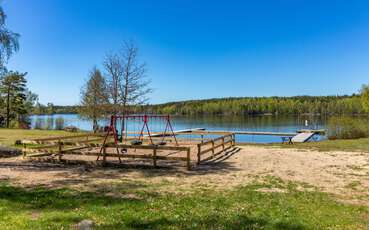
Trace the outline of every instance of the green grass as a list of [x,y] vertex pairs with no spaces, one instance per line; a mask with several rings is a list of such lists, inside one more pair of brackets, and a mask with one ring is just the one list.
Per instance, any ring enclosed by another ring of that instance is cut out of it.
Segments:
[[42,138],[58,136],[60,136],[75,135],[79,133],[73,133],[64,131],[52,130],[34,130],[14,129],[8,129],[0,128],[0,144],[11,146],[14,146],[15,141],[25,139]]
[[309,149],[312,149],[320,151],[354,151],[369,152],[369,138],[359,138],[361,139],[343,140],[328,140],[316,142],[298,143],[292,144],[294,145],[279,144],[275,144],[265,145],[268,146],[275,146],[285,148]]
[[[40,188],[26,189],[5,184],[0,184],[0,229],[68,229],[84,219],[89,219],[94,221],[96,229],[330,229],[365,229],[369,224],[369,208],[339,203],[327,194],[315,191],[299,191],[296,184],[285,183],[277,179],[271,179],[265,183],[256,183],[229,191],[216,191],[209,189],[195,189],[192,193],[184,195],[177,195],[170,193],[156,193],[154,188],[144,184],[136,184],[133,190],[131,184],[127,185],[127,191],[124,183],[117,187],[123,195],[128,192],[132,195],[120,198],[108,196],[103,193],[80,192],[68,189],[54,189]],[[285,189],[285,193],[270,193],[258,192],[259,188],[277,187]]]

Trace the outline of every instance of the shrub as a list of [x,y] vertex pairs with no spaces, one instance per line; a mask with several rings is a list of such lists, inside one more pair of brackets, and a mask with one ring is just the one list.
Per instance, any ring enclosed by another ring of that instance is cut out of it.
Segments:
[[37,118],[35,122],[34,129],[40,129],[38,130],[43,129],[44,123],[44,119],[40,118]]
[[333,117],[328,120],[328,138],[331,139],[355,139],[360,138],[369,137],[369,124],[367,119],[348,117]]
[[54,118],[51,116],[49,116],[46,120],[46,125],[45,129],[48,130],[52,130],[54,127]]
[[63,130],[64,128],[64,123],[65,123],[63,118],[62,117],[58,117],[55,121],[55,129],[58,130]]

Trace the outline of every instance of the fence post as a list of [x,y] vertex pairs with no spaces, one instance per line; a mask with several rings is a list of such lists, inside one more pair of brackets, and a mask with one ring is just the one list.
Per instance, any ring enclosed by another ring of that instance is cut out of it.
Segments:
[[157,150],[155,147],[153,150],[153,166],[156,167],[157,167],[157,156],[156,158],[157,154]]
[[27,157],[26,156],[26,150],[27,152],[26,146],[27,148],[26,144],[23,144],[23,150],[22,148],[23,158]]
[[106,161],[106,147],[104,143],[103,148],[103,165],[105,165]]
[[214,157],[215,152],[214,145],[215,147],[215,143],[214,140],[211,141],[212,147],[212,157]]
[[190,170],[191,169],[190,154],[190,150],[192,149],[188,148],[187,149],[187,170]]
[[62,143],[60,137],[58,140],[58,161],[61,161],[62,153]]
[[201,144],[198,144],[197,147],[198,150],[197,155],[197,164],[199,165],[201,161]]
[[225,141],[225,137],[223,135],[222,140],[222,151],[224,151],[225,147],[225,143],[224,145]]

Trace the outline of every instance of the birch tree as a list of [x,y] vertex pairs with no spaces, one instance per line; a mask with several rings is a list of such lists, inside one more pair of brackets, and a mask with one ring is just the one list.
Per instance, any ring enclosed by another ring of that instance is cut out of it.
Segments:
[[81,116],[92,120],[93,126],[93,130],[95,133],[98,129],[98,120],[102,118],[106,115],[106,108],[108,101],[109,96],[107,92],[107,87],[105,79],[102,75],[100,70],[95,67],[89,72],[89,77],[85,85],[81,90],[81,105],[80,114]]
[[152,91],[149,85],[151,81],[147,79],[146,72],[146,67],[145,63],[139,61],[138,49],[133,42],[125,42],[121,51],[117,53],[108,55],[105,59],[104,64],[107,80],[108,78],[108,88],[113,109],[113,113],[128,114],[130,105],[131,106],[141,105],[146,103],[148,99],[147,96]]

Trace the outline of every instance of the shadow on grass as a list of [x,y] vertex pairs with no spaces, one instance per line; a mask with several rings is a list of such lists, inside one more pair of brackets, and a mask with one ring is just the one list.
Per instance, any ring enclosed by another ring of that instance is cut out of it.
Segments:
[[[105,220],[96,227],[99,229],[122,229],[126,228],[139,229],[164,229],[168,228],[189,229],[194,229],[198,228],[203,229],[215,228],[238,229],[261,229],[267,226],[271,226],[277,229],[303,229],[302,226],[285,222],[272,222],[265,218],[251,217],[244,215],[238,215],[234,213],[229,217],[221,216],[211,212],[198,216],[194,216],[188,213],[182,218],[175,217],[178,210],[196,208],[197,204],[188,203],[181,198],[175,197],[166,198],[162,197],[155,197],[151,194],[146,194],[145,199],[123,198],[115,198],[88,192],[78,192],[67,189],[53,189],[41,188],[27,189],[0,184],[0,203],[9,213],[5,212],[5,215],[12,215],[11,212],[18,213],[22,211],[39,212],[47,213],[52,211],[57,213],[39,220],[40,227],[44,224],[48,226],[71,226],[86,218],[99,219]],[[160,205],[154,216],[151,211],[147,211],[153,201]],[[174,202],[177,208],[171,212],[163,211],[167,204],[172,206]],[[119,212],[123,214],[117,214],[118,219],[108,216],[114,212]],[[76,210],[80,210],[80,214],[76,216]],[[35,224],[36,220],[29,220]],[[129,213],[127,216],[122,213]],[[211,206],[216,204],[207,204]]]

